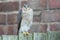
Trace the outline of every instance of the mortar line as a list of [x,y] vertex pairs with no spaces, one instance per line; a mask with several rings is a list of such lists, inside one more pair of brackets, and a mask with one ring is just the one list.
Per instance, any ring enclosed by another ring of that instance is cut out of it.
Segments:
[[50,32],[50,24],[46,24],[48,25],[47,30],[47,32]]
[[60,24],[60,22],[54,22],[46,23],[40,22],[42,23],[38,22],[33,22],[33,24]]
[[4,3],[11,2],[18,2],[18,0],[14,1],[0,1],[0,3]]

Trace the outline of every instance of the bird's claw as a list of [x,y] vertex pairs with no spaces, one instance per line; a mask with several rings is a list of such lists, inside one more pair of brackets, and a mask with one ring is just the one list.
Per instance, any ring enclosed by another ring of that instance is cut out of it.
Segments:
[[23,32],[24,37],[25,36],[29,36],[31,34],[28,32]]

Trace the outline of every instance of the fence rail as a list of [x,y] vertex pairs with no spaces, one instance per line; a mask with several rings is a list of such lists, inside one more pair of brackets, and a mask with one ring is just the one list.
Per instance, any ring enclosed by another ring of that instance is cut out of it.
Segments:
[[28,36],[25,36],[21,33],[18,34],[20,35],[2,35],[0,36],[0,40],[60,40],[60,32],[49,32],[45,33],[33,33]]

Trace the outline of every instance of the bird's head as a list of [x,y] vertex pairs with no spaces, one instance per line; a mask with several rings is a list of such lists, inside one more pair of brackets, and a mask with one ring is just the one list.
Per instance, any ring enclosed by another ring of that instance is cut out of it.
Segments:
[[29,6],[26,2],[24,5],[25,8],[28,8]]

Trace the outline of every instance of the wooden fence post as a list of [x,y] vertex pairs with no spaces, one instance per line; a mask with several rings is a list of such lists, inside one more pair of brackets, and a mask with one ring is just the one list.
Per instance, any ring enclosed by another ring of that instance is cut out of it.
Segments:
[[57,31],[53,32],[49,32],[48,35],[48,40],[60,40],[60,32],[55,32]]
[[2,40],[2,36],[0,34],[0,40]]
[[2,35],[3,39],[4,40],[18,40],[18,36],[16,35]]
[[34,33],[34,40],[47,40],[47,33]]
[[19,40],[32,40],[32,34],[28,35],[30,36],[25,36],[21,33],[19,33]]

